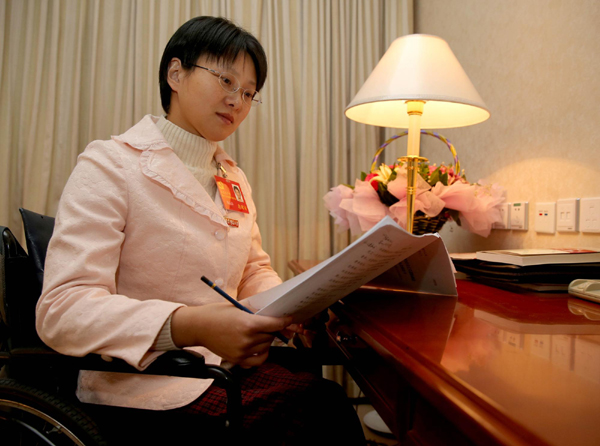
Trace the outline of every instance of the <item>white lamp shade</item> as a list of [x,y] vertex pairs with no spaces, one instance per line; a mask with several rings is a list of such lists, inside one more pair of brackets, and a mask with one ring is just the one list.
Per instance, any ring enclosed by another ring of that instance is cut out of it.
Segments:
[[347,108],[345,113],[348,118],[358,122],[376,126],[396,128],[409,128],[406,100],[425,100],[420,127],[426,129],[434,129],[468,126],[479,123],[489,118],[490,114],[487,108],[447,43],[439,37],[419,34],[413,34],[396,39],[391,45]]

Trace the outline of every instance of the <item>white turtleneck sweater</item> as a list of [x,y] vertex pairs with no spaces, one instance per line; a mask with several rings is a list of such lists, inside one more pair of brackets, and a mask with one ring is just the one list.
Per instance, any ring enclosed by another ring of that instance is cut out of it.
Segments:
[[[214,200],[217,189],[216,182],[214,176],[217,172],[217,163],[214,158],[218,143],[209,141],[199,136],[188,132],[169,121],[165,117],[161,117],[156,124],[159,129],[175,153],[205,189],[210,197]],[[172,340],[171,329],[171,315],[164,324],[152,347],[152,350],[159,351],[166,351],[179,349]]]
[[214,200],[217,189],[216,182],[214,176],[217,172],[217,163],[214,158],[218,143],[209,141],[199,136],[188,132],[169,121],[165,117],[161,117],[156,124],[159,129],[175,153],[205,189],[211,198]]

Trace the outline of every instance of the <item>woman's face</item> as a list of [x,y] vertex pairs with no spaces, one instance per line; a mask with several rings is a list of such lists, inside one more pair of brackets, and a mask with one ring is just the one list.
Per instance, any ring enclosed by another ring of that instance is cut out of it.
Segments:
[[208,71],[201,68],[197,68],[187,71],[182,68],[179,59],[174,59],[170,62],[168,79],[173,91],[168,119],[175,124],[189,132],[200,136],[210,141],[222,141],[232,134],[246,117],[250,110],[251,106],[242,100],[243,89],[256,89],[256,73],[252,59],[245,53],[241,53],[233,63],[209,61],[204,55],[198,59],[196,64],[219,72],[227,72],[234,75],[240,82],[241,88],[238,92],[231,94],[225,91],[219,84],[219,77]]

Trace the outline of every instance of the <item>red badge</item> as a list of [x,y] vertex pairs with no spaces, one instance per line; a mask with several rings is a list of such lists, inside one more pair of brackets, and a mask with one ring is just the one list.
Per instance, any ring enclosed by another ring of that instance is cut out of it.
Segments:
[[224,205],[225,209],[235,211],[246,213],[249,213],[240,185],[236,182],[228,179],[217,176],[215,178],[222,201]]
[[225,217],[225,219],[227,223],[230,227],[237,228],[239,227],[239,221],[237,220]]

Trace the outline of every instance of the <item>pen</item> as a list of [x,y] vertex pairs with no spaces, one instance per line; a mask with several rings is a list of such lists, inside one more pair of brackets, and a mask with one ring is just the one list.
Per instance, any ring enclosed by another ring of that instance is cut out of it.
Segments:
[[[230,296],[224,291],[214,283],[202,275],[201,280],[213,289],[237,308],[250,314],[255,314],[239,302]],[[273,333],[275,336],[287,345],[289,343],[289,339],[282,334],[278,332],[277,333]]]

